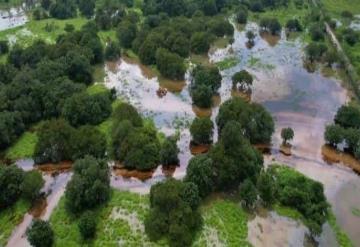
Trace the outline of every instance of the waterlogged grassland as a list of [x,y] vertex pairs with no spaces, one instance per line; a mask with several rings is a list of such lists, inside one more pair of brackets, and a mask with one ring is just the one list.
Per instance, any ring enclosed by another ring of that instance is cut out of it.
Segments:
[[251,244],[247,242],[248,229],[247,226],[248,217],[245,211],[241,208],[239,204],[232,202],[224,200],[216,200],[210,204],[201,208],[202,213],[204,221],[203,229],[194,243],[194,246],[200,247],[207,246],[227,246],[231,247],[246,246],[251,246]]
[[20,199],[11,207],[4,210],[0,211],[0,246],[5,246],[6,243],[12,232],[17,225],[22,221],[23,217],[30,207],[30,204],[26,201],[22,199]]
[[[77,220],[68,216],[65,210],[64,199],[63,197],[49,220],[55,233],[55,246],[59,247],[82,246],[168,246],[165,239],[155,243],[149,241],[145,233],[143,222],[146,216],[149,207],[148,196],[141,195],[128,192],[113,190],[111,200],[105,207],[101,208],[96,211],[98,225],[96,237],[92,242],[83,242],[77,228]],[[247,235],[247,215],[238,204],[229,201],[217,200],[207,205],[202,207],[201,210],[204,220],[203,230],[197,236],[193,246],[199,247],[208,246],[252,246],[246,241]]]
[[216,63],[216,66],[221,70],[225,70],[231,68],[235,66],[239,63],[239,59],[235,57],[228,57],[221,61]]

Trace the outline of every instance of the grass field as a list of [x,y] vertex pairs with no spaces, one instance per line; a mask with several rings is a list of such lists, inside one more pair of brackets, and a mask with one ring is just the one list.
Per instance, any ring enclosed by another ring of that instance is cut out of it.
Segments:
[[[83,242],[77,228],[77,220],[68,216],[65,210],[64,203],[64,198],[62,198],[58,206],[53,213],[50,220],[55,234],[55,246],[59,247],[86,246],[121,246],[167,246],[166,240],[162,240],[156,243],[150,242],[145,233],[143,224],[148,208],[148,196],[144,196],[127,192],[113,190],[112,197],[108,205],[96,211],[98,224],[97,229],[97,237],[92,242]],[[198,247],[209,246],[218,246],[218,244],[223,243],[227,246],[252,246],[246,241],[247,235],[247,214],[242,210],[240,206],[232,202],[220,200],[216,200],[208,205],[201,208],[204,219],[203,231],[199,233],[193,245]]]
[[30,206],[30,204],[24,200],[20,199],[11,207],[4,210],[0,211],[0,246],[5,246],[5,245],[13,230],[22,220],[24,215],[29,210]]
[[10,147],[6,152],[6,158],[11,160],[15,160],[25,158],[30,158],[33,156],[36,144],[38,140],[38,138],[36,132],[34,132],[26,131],[17,141],[17,142]]
[[322,2],[326,10],[332,14],[336,17],[340,17],[341,13],[345,10],[349,11],[354,14],[360,14],[360,0],[320,0],[320,2]]

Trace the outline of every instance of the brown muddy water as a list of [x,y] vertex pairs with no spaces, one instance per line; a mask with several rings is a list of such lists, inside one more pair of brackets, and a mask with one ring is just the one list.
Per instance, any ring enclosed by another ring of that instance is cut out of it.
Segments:
[[[271,113],[275,120],[276,128],[269,154],[265,156],[266,165],[275,162],[285,163],[308,176],[323,183],[326,195],[342,228],[348,233],[354,244],[360,246],[360,219],[352,214],[359,205],[360,179],[352,170],[339,163],[331,163],[324,161],[322,153],[324,127],[332,121],[337,109],[349,100],[348,92],[341,86],[341,82],[334,77],[325,77],[319,70],[312,73],[303,68],[303,49],[304,45],[300,37],[287,40],[284,33],[278,38],[260,35],[256,24],[250,23],[241,31],[235,31],[235,42],[224,49],[214,49],[209,56],[210,62],[218,62],[230,56],[235,56],[239,58],[239,64],[232,68],[222,71],[223,79],[219,94],[222,102],[231,97],[232,92],[231,76],[236,72],[242,69],[248,69],[255,77],[251,100],[263,104]],[[148,77],[146,69],[137,64],[121,60],[115,73],[106,67],[105,85],[110,88],[115,87],[119,97],[128,101],[134,105],[147,117],[152,118],[159,129],[167,135],[174,134],[176,130],[180,131],[180,140],[178,144],[181,151],[180,156],[180,165],[174,173],[174,177],[181,178],[185,175],[187,163],[191,157],[189,147],[190,141],[189,124],[198,112],[192,107],[188,89],[190,74],[186,74],[186,83],[181,92],[172,93],[168,91],[167,96],[160,98],[155,95],[159,87],[159,81],[157,77]],[[159,167],[151,179],[143,181],[114,176],[112,183],[114,187],[145,193],[149,191],[150,185],[165,178]],[[280,132],[283,127],[293,127],[296,136],[292,142],[291,156],[283,155],[279,150],[281,143]],[[257,35],[254,48],[247,50],[245,32],[252,29]],[[328,231],[324,231],[319,244],[333,242],[333,234]],[[215,106],[212,110],[211,118],[215,120],[219,108]],[[250,227],[249,236],[256,234],[257,229]],[[293,230],[295,235],[304,230]],[[274,221],[272,215],[268,221]]]

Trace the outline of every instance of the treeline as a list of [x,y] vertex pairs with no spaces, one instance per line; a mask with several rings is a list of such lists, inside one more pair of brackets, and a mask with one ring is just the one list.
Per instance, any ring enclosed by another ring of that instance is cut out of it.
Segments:
[[101,122],[111,114],[111,102],[114,98],[114,94],[108,93],[93,95],[88,95],[85,90],[87,85],[93,82],[93,65],[102,63],[104,58],[102,44],[97,34],[97,29],[93,22],[89,22],[79,31],[75,31],[59,36],[55,44],[47,44],[42,41],[37,41],[26,49],[16,45],[9,51],[7,63],[0,65],[0,149],[7,149],[23,132],[33,124],[43,120],[49,120],[53,118],[65,118],[74,128],[86,124],[95,125]]
[[336,115],[334,119],[334,124],[328,125],[326,128],[324,136],[326,143],[336,148],[342,149],[340,144],[344,144],[343,147],[348,152],[354,155],[358,159],[360,159],[360,109],[358,105],[354,104],[352,105],[345,105],[339,108]]

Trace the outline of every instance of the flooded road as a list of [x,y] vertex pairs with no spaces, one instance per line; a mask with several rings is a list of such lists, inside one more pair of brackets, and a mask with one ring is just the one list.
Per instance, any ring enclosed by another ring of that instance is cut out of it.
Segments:
[[7,10],[0,10],[0,31],[1,31],[19,26],[24,25],[28,20],[28,19],[24,10],[23,7],[13,7]]
[[[327,123],[331,123],[338,108],[349,100],[348,92],[341,85],[341,81],[333,77],[325,77],[318,70],[310,74],[303,66],[303,44],[301,37],[287,40],[284,31],[279,39],[266,36],[260,37],[256,23],[249,23],[244,30],[235,32],[235,42],[230,46],[224,49],[215,49],[209,56],[211,62],[215,63],[230,57],[236,57],[240,61],[237,65],[229,69],[222,71],[223,78],[222,85],[219,91],[222,102],[230,98],[232,89],[231,77],[235,73],[245,68],[255,76],[252,93],[251,100],[263,104],[271,113],[275,119],[276,131],[273,137],[271,151],[265,158],[266,164],[277,162],[283,163],[293,167],[304,174],[324,184],[326,196],[331,204],[340,225],[349,235],[355,245],[360,245],[360,220],[353,213],[360,203],[355,197],[360,193],[360,179],[352,170],[340,164],[330,164],[324,160],[322,153],[324,129]],[[156,94],[160,84],[157,76],[149,76],[146,70],[136,64],[121,60],[114,71],[106,67],[107,76],[104,83],[108,88],[116,87],[119,97],[128,101],[135,105],[144,115],[152,118],[159,129],[166,134],[173,134],[177,129],[181,134],[181,138],[178,144],[181,151],[180,158],[180,167],[175,171],[174,176],[179,179],[185,175],[187,162],[191,157],[189,150],[190,135],[188,129],[189,124],[195,116],[188,91],[189,79],[189,72],[186,77],[186,84],[181,92],[172,93],[168,92],[165,97],[159,98]],[[144,182],[134,179],[125,179],[115,175],[112,180],[114,186],[121,189],[126,188],[135,191],[147,192],[151,184],[164,178],[159,168],[152,178]],[[295,132],[295,138],[292,142],[292,156],[285,156],[278,151],[281,143],[280,132],[283,127],[292,127]],[[255,39],[255,46],[251,49],[246,48],[246,30],[252,30],[258,35]],[[214,121],[219,107],[213,107],[211,117]]]
[[[43,177],[45,181],[42,191],[47,197],[37,203],[31,208],[29,212],[25,214],[22,222],[13,230],[12,234],[9,239],[6,246],[11,247],[29,247],[30,245],[26,237],[26,231],[29,226],[34,218],[38,218],[44,220],[49,220],[51,214],[57,205],[61,197],[64,193],[66,185],[70,181],[72,174],[71,172],[67,172],[54,174],[51,174],[43,172]],[[18,166],[23,169],[31,170],[29,167],[33,166],[33,160],[22,160],[21,162],[17,162]]]

